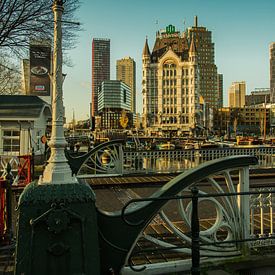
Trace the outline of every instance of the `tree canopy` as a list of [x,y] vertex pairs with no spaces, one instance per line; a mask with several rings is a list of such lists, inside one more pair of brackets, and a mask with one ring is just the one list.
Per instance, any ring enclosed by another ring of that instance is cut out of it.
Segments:
[[[20,55],[28,49],[30,39],[52,39],[53,35],[53,15],[52,8],[53,0],[0,0],[0,48],[2,52],[6,51]],[[75,12],[79,7],[80,4],[79,0],[64,0],[63,27],[63,45],[64,49],[71,49],[75,44],[77,33],[80,29],[80,25],[73,23],[77,21]]]

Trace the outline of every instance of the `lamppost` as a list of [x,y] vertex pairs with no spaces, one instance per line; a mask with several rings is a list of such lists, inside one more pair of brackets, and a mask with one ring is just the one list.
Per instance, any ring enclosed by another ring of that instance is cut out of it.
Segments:
[[54,38],[53,61],[53,74],[52,79],[53,89],[52,112],[52,131],[51,138],[48,144],[51,149],[51,154],[46,167],[44,171],[43,176],[40,175],[39,184],[45,184],[52,183],[56,184],[73,183],[77,181],[75,177],[72,177],[72,173],[65,156],[64,150],[67,143],[64,136],[63,122],[64,122],[63,93],[62,87],[63,85],[64,77],[62,73],[62,29],[61,22],[62,14],[64,9],[62,0],[55,0],[52,7],[54,15]]
[[100,265],[96,207],[95,202],[95,196],[91,188],[86,184],[78,182],[72,173],[65,156],[64,151],[66,144],[63,127],[63,111],[62,88],[63,81],[62,68],[62,40],[61,21],[63,9],[63,0],[54,0],[53,6],[54,22],[53,77],[52,75],[53,89],[52,112],[52,133],[49,145],[51,149],[51,155],[44,172],[39,181],[35,181],[26,186],[20,197],[18,205],[18,216],[15,275],[23,274],[27,275],[38,274],[42,275],[53,274],[100,274]]

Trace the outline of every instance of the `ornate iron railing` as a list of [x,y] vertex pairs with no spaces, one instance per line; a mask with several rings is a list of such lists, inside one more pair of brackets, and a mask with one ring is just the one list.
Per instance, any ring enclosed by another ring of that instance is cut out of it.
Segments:
[[72,157],[67,151],[66,154],[73,171],[80,178],[116,175],[142,174],[159,173],[179,173],[195,167],[207,161],[229,156],[245,155],[256,156],[259,161],[255,168],[274,168],[275,164],[275,147],[270,147],[262,146],[250,148],[244,147],[220,148],[198,149],[168,150],[157,150],[125,151],[122,145],[123,141],[118,140],[117,140],[101,144],[84,155],[77,157]]
[[[98,220],[101,246],[105,248],[106,256],[103,257],[104,266],[108,265],[117,270],[118,266],[124,266],[121,273],[126,274],[139,270],[144,270],[142,274],[162,274],[187,270],[191,268],[192,242],[192,206],[190,188],[196,187],[198,191],[198,206],[200,214],[200,230],[199,239],[201,262],[208,263],[214,260],[219,261],[230,258],[239,257],[245,254],[248,246],[238,241],[250,239],[249,202],[248,196],[241,196],[238,192],[249,193],[249,165],[257,165],[257,158],[246,156],[239,156],[210,161],[194,169],[189,170],[173,179],[150,197],[143,199],[135,199],[126,204],[122,211],[115,213],[99,212]],[[156,258],[156,262],[147,258]],[[235,195],[227,197],[227,194]]]

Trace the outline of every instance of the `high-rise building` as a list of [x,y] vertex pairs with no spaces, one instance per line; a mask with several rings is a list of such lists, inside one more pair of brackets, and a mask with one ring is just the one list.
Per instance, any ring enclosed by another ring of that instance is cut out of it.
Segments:
[[245,81],[240,81],[242,82],[233,82],[230,87],[228,93],[228,99],[229,107],[234,108],[241,108],[245,106],[246,85]]
[[128,85],[131,89],[131,110],[134,114],[136,111],[136,64],[134,60],[130,57],[125,57],[125,58],[118,60],[117,59],[116,70],[116,79],[122,81]]
[[[125,127],[126,128],[132,126],[132,121],[131,102],[131,90],[129,86],[122,81],[118,80],[110,80],[106,81],[103,81],[98,88],[98,117],[100,117],[100,123],[96,126],[102,129],[117,129]],[[124,123],[122,123],[121,119],[124,119]]]
[[143,100],[143,124],[148,134],[161,133],[177,134],[194,132],[196,128],[199,124],[202,116],[200,110],[200,93],[198,80],[199,74],[197,63],[197,54],[195,45],[193,40],[189,43],[185,35],[175,30],[174,26],[170,25],[165,28],[167,29],[157,32],[154,48],[150,54],[147,38],[144,46],[142,58],[143,70],[142,86]]
[[218,88],[218,93],[219,103],[218,108],[222,108],[223,106],[223,74],[218,74],[218,82],[217,80]]
[[198,19],[195,15],[194,26],[187,29],[186,33],[189,43],[189,45],[193,37],[197,53],[197,62],[199,73],[199,82],[200,92],[204,99],[206,103],[208,103],[210,107],[217,108],[221,107],[220,104],[221,100],[219,97],[220,94],[218,90],[218,79],[217,68],[215,64],[214,44],[212,41],[212,32],[201,26],[198,26]]
[[110,39],[104,39],[94,38],[92,42],[92,92],[91,113],[91,117],[95,117],[96,114],[97,116],[98,110],[98,88],[102,81],[106,80],[110,80]]
[[275,103],[275,42],[274,42],[270,44],[270,89],[271,99],[271,103]]

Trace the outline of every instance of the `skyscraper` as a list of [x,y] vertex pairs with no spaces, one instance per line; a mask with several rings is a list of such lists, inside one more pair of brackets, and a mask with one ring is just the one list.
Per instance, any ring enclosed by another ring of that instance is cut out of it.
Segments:
[[230,87],[228,93],[229,98],[228,96],[229,107],[237,108],[241,108],[245,106],[246,85],[245,81],[241,81],[243,82],[233,82]]
[[91,113],[91,117],[94,117],[98,112],[98,88],[102,81],[106,80],[110,80],[110,39],[104,39],[94,38],[92,42],[92,92]]
[[200,92],[204,99],[206,103],[208,103],[210,107],[219,108],[221,100],[219,97],[217,68],[215,64],[214,43],[212,43],[212,32],[207,30],[206,28],[198,25],[198,19],[196,15],[194,21],[194,26],[188,28],[186,32],[189,43],[193,37],[197,53],[197,59],[199,74],[199,80]]
[[274,42],[270,44],[270,87],[271,103],[275,103],[275,42]]
[[223,106],[223,74],[218,74],[218,82],[217,80],[218,88],[218,93],[219,103],[218,108],[222,108]]
[[117,59],[116,72],[116,79],[122,81],[128,85],[131,89],[131,112],[135,113],[136,111],[136,64],[134,60],[130,57],[125,57],[125,58],[118,60]]

